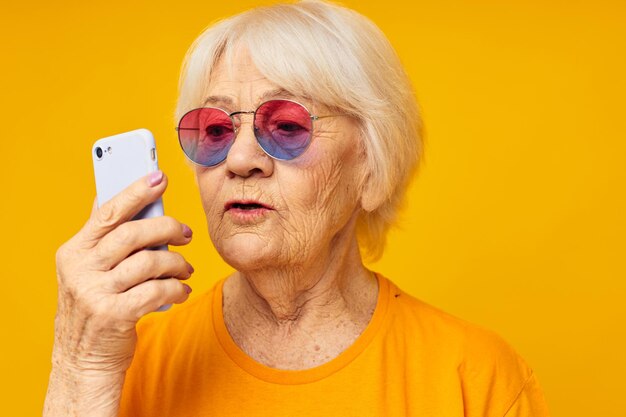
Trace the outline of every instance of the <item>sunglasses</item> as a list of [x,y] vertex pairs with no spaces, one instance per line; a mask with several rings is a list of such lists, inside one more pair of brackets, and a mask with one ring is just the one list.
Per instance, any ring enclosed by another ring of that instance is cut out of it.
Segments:
[[255,137],[259,145],[267,155],[279,160],[291,160],[303,154],[310,144],[312,137],[313,121],[335,115],[319,116],[312,115],[302,104],[290,100],[278,99],[264,102],[254,111],[240,111],[229,113],[222,109],[210,107],[198,108],[187,112],[181,119],[176,129],[181,147],[188,159],[201,166],[209,167],[217,165],[225,160],[229,151],[235,140],[238,130],[241,125],[240,115],[247,114],[254,115],[253,124]]

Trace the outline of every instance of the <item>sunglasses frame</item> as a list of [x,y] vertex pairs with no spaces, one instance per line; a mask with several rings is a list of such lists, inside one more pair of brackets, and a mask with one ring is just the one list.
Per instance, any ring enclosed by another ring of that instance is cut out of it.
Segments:
[[[174,128],[178,133],[179,143],[187,159],[196,165],[204,167],[213,167],[221,164],[226,160],[228,153],[224,159],[214,164],[208,165],[202,164],[191,159],[184,150],[180,134],[180,130],[201,130],[198,128],[181,128],[180,126],[184,118],[189,114],[196,111],[204,109],[214,109],[223,112],[230,118],[233,128],[234,138],[229,146],[231,146],[237,138],[238,131],[241,125],[240,120],[238,125],[235,120],[235,116],[246,114],[253,114],[253,128],[254,134],[257,144],[263,151],[267,155],[275,160],[286,161],[290,161],[295,159],[304,154],[310,145],[313,139],[314,122],[317,120],[330,117],[341,116],[340,114],[322,115],[312,115],[306,106],[294,100],[286,99],[272,99],[262,102],[255,110],[243,111],[243,110],[230,113],[223,109],[218,107],[203,107],[195,108],[186,112],[179,121],[178,126]],[[308,114],[311,121],[311,129],[309,133],[309,138],[305,149],[298,155],[293,158],[280,158],[270,154],[261,144],[257,132],[258,130],[255,125],[256,118],[256,114],[260,108],[268,103],[277,101],[290,102],[303,108]]]

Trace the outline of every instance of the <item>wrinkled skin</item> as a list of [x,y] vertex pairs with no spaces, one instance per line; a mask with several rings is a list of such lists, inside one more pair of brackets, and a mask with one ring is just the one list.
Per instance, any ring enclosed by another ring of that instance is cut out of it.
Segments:
[[[218,251],[226,261],[240,271],[253,271],[258,269],[283,267],[294,268],[307,268],[314,258],[331,249],[332,239],[344,229],[349,221],[360,209],[359,179],[362,178],[363,160],[356,122],[349,117],[339,116],[314,121],[314,139],[305,154],[291,161],[277,161],[266,155],[258,145],[252,131],[252,115],[244,115],[239,133],[224,163],[214,168],[196,167],[196,174],[211,237]],[[229,112],[256,109],[265,93],[280,88],[261,75],[244,51],[236,56],[232,75],[222,64],[214,69],[207,96],[226,96],[234,103],[218,105]],[[252,225],[237,225],[224,212],[224,204],[231,199],[254,199],[273,206],[275,210],[266,220]],[[326,114],[328,110],[313,105],[302,98],[295,98],[316,114]],[[292,98],[284,95],[266,97],[264,98]]]
[[[344,114],[314,121],[312,143],[303,155],[289,161],[278,161],[266,155],[256,142],[253,132],[251,115],[243,115],[237,137],[224,163],[210,168],[196,167],[196,176],[212,241],[223,258],[238,271],[226,283],[224,289],[224,311],[226,323],[236,343],[252,357],[270,366],[298,369],[314,366],[329,360],[351,345],[366,326],[375,305],[376,285],[371,273],[362,266],[355,234],[356,218],[362,209],[364,168],[365,158],[356,121]],[[313,114],[326,115],[331,111],[307,100],[280,90],[260,73],[245,50],[238,50],[231,71],[220,63],[214,68],[206,95],[212,104],[229,112],[254,110],[265,100],[276,98],[292,99],[305,105]],[[232,200],[254,200],[274,208],[257,221],[242,222],[225,210],[226,203]],[[337,333],[338,326],[344,328],[341,338]]]
[[166,216],[129,222],[143,207],[159,198],[166,189],[168,179],[158,172],[151,176],[140,179],[100,208],[95,207],[84,227],[57,250],[58,305],[55,323],[55,338],[52,359],[52,368],[44,410],[44,416],[113,416],[117,414],[125,373],[133,358],[136,341],[135,325],[142,316],[166,304],[184,302],[189,296],[190,288],[179,281],[189,278],[193,269],[180,254],[170,251],[154,251],[141,249],[167,244],[184,245],[191,241],[191,229],[172,218]]

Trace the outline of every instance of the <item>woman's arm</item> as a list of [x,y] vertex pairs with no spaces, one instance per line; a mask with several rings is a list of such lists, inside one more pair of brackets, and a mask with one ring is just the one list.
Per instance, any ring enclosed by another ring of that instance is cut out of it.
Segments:
[[180,254],[168,251],[143,249],[165,244],[184,245],[191,241],[191,229],[168,216],[129,222],[141,209],[161,196],[168,182],[160,171],[136,182],[99,209],[94,208],[90,218],[83,228],[57,251],[58,307],[55,322],[55,336],[49,385],[44,407],[44,416],[117,416],[125,372],[132,362],[136,341],[135,325],[142,316],[166,304],[185,302],[191,289],[179,281],[189,278],[193,269]]
[[54,366],[51,374],[44,409],[43,416],[81,416],[106,417],[118,415],[121,392],[124,380],[124,373],[90,377],[68,371],[61,366]]

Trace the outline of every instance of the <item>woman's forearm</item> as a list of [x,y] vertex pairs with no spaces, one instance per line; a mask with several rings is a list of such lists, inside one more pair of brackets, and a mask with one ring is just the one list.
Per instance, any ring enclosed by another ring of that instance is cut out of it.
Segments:
[[100,417],[117,417],[124,380],[124,374],[88,375],[82,375],[54,365],[50,375],[49,385],[44,405],[43,417],[75,417],[79,416]]

